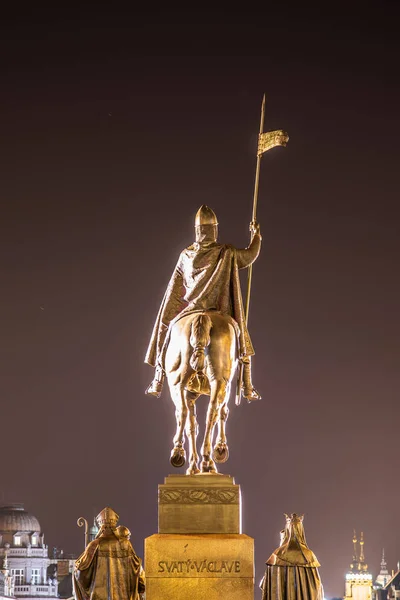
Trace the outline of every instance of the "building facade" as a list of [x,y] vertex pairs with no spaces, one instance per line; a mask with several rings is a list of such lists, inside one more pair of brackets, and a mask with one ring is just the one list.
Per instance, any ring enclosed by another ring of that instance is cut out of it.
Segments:
[[353,560],[350,565],[350,569],[346,575],[345,592],[344,600],[371,600],[373,586],[372,575],[368,570],[368,566],[365,561],[364,550],[364,544],[363,533],[361,533],[360,542],[359,541],[360,548],[359,552],[358,550],[356,533],[354,531],[353,542],[354,549],[353,554]]
[[377,577],[375,581],[374,586],[375,589],[380,588],[384,588],[388,582],[391,577],[387,568],[387,563],[385,559],[385,554],[384,549],[382,553],[381,567],[380,572]]
[[[35,600],[42,598],[54,599],[58,598],[58,581],[53,562],[48,555],[48,547],[44,542],[44,535],[37,519],[26,511],[22,504],[8,504],[0,507],[0,563],[5,580],[5,588],[9,595],[26,600]],[[7,583],[7,572],[8,574],[8,586]]]
[[11,585],[10,584],[8,580],[7,582],[7,576],[2,570],[0,573],[0,600],[9,600],[13,597]]
[[385,585],[381,588],[377,588],[377,600],[400,600],[400,564],[398,564],[397,572],[392,574]]

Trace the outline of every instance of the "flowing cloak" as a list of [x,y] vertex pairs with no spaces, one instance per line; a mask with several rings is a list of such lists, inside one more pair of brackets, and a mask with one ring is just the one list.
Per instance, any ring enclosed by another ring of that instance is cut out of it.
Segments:
[[240,267],[249,265],[258,255],[260,244],[260,236],[254,236],[255,240],[251,245],[253,249],[238,250],[229,245],[222,245],[215,243],[204,244],[196,243],[184,250],[181,254],[165,293],[155,324],[144,362],[154,367],[158,364],[163,367],[163,344],[168,342],[167,334],[170,327],[178,320],[184,316],[192,313],[207,310],[215,310],[234,319],[238,326],[238,353],[240,357],[253,355],[254,351],[246,323],[239,277],[238,253],[249,252],[251,258]]
[[262,592],[262,600],[324,600],[323,588],[318,569],[320,565],[315,555],[307,545],[302,523],[297,522],[287,534],[285,539],[280,547],[276,549],[266,562],[266,569],[264,577],[260,585]]
[[108,536],[102,536],[89,543],[85,551],[76,561],[73,582],[74,593],[76,600],[137,600],[138,594],[144,592],[144,578],[140,560],[135,553],[129,539],[119,539],[112,533]]

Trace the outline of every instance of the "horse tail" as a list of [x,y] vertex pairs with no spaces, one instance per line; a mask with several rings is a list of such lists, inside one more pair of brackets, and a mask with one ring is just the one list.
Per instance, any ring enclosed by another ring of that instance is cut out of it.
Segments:
[[190,344],[194,349],[189,361],[192,368],[195,372],[200,372],[204,371],[205,365],[205,349],[210,343],[210,331],[212,327],[212,321],[210,317],[203,313],[201,313],[196,315],[191,325]]

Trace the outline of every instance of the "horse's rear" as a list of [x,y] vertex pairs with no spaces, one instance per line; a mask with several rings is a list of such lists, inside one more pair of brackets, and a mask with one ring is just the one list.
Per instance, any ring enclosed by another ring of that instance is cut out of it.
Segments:
[[217,420],[219,424],[218,438],[214,448],[214,459],[218,462],[225,462],[228,456],[225,434],[225,422],[228,415],[227,405],[230,392],[230,385],[236,369],[237,359],[235,323],[230,317],[222,315],[214,311],[205,311],[187,315],[176,322],[172,329],[165,360],[165,367],[171,395],[174,402],[177,425],[177,430],[174,440],[174,448],[171,455],[171,463],[179,468],[185,463],[184,436],[185,426],[190,445],[190,453],[188,474],[200,473],[196,443],[198,429],[195,402],[202,393],[210,396],[204,440],[201,451],[203,458],[201,468],[202,472],[216,472],[215,463],[211,455],[211,448],[214,430]]

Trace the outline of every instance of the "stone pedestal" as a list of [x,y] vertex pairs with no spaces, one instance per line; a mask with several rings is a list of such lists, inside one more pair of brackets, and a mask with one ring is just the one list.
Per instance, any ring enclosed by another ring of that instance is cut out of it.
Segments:
[[241,532],[241,500],[240,487],[235,484],[232,477],[218,474],[207,474],[192,476],[179,475],[167,477],[164,484],[159,486],[159,533],[145,539],[146,600],[220,600],[226,598],[230,600],[253,600],[254,588],[254,540]]
[[253,539],[243,534],[185,534],[156,534],[145,540],[146,600],[253,600],[254,588],[254,549]]
[[158,533],[163,534],[171,533],[232,534],[241,534],[241,500],[240,485],[235,485],[233,477],[227,475],[213,474],[201,474],[196,476],[176,475],[166,477],[164,485],[159,485],[158,508]]

